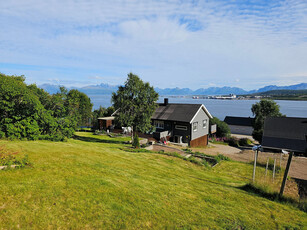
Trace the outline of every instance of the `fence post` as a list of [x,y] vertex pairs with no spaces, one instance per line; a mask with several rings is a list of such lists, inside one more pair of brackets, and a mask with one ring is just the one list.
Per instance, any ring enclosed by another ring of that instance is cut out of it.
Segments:
[[274,160],[273,174],[273,182],[275,177],[275,173],[276,161],[276,157]]
[[258,147],[257,150],[255,152],[254,166],[253,171],[253,182],[255,182],[255,176],[256,170],[256,166],[258,151]]
[[265,174],[265,178],[267,175],[267,173],[269,161],[269,157],[268,156],[267,160]]
[[285,186],[288,175],[289,169],[290,169],[290,165],[292,160],[293,152],[290,152],[289,155],[285,171],[284,176],[281,187],[280,192],[280,197],[283,196]]

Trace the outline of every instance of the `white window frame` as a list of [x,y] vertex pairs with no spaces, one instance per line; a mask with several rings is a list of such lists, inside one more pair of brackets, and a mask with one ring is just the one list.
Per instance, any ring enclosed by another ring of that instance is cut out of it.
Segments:
[[198,122],[193,122],[193,131],[196,132],[198,128]]
[[203,128],[207,128],[207,119],[206,119],[204,120],[203,121]]
[[154,125],[155,127],[160,129],[164,129],[164,121],[154,120]]
[[188,129],[187,126],[179,125],[175,125],[175,129],[180,130],[187,130]]

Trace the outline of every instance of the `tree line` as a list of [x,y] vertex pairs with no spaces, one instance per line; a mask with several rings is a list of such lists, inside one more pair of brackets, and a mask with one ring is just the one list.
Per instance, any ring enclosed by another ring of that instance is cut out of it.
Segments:
[[0,73],[0,138],[19,139],[36,140],[40,139],[45,140],[62,141],[72,136],[76,128],[81,125],[86,125],[91,114],[93,105],[87,95],[75,89],[68,91],[65,87],[61,87],[58,93],[51,95],[42,89],[38,88],[35,84],[26,85],[24,76],[11,76]]
[[[72,136],[78,126],[91,126],[94,130],[99,128],[98,117],[110,116],[115,110],[115,108],[120,108],[120,112],[116,117],[116,123],[122,126],[132,126],[135,136],[137,131],[144,132],[155,129],[151,123],[151,117],[157,106],[158,94],[149,83],[144,82],[136,75],[129,73],[125,85],[118,88],[118,91],[113,93],[112,98],[112,102],[114,106],[107,108],[100,107],[92,112],[93,105],[87,95],[75,89],[68,90],[64,87],[60,87],[59,92],[51,95],[34,84],[26,85],[24,76],[11,76],[0,73],[0,138],[21,139],[35,140],[39,139],[46,140],[62,141]],[[279,107],[273,100],[263,100],[253,105],[251,109],[255,116],[253,138],[261,142],[263,130],[263,124],[266,117],[275,116],[283,116],[279,111]],[[210,120],[210,124],[217,124],[217,137],[226,137],[230,135],[230,129],[226,123],[215,117]]]

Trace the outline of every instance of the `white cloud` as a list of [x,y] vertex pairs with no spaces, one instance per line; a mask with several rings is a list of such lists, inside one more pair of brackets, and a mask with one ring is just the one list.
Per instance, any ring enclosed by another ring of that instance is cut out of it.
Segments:
[[307,4],[297,0],[267,2],[262,0],[247,4],[238,4],[234,1],[190,1],[84,1],[62,1],[58,0],[48,1],[27,0],[29,1],[0,1],[0,63],[7,63],[44,66],[40,71],[27,71],[33,81],[42,82],[46,79],[55,77],[68,80],[77,78],[80,82],[89,76],[118,76],[118,78],[109,77],[95,80],[105,80],[110,82],[121,81],[129,71],[137,73],[144,79],[159,87],[167,87],[175,82],[177,86],[197,88],[201,85],[207,85],[214,80],[216,85],[233,85],[233,76],[241,80],[236,83],[245,88],[256,88],[269,81],[277,83],[284,81],[282,76],[298,72],[307,73],[306,61],[307,45],[306,30],[307,18],[306,14]]

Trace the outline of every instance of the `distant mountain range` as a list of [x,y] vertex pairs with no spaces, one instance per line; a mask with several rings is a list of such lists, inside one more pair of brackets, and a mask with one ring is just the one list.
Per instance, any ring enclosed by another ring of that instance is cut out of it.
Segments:
[[[240,95],[260,93],[275,90],[302,90],[307,89],[307,83],[302,83],[294,85],[286,86],[281,86],[271,85],[255,90],[247,91],[241,88],[235,87],[210,87],[206,89],[202,88],[194,90],[187,88],[167,88],[163,89],[159,88],[154,89],[161,95],[224,95],[233,94]],[[118,85],[111,85],[102,83],[98,85],[91,85],[79,88],[73,87],[73,88],[78,90],[87,94],[88,95],[109,95],[118,89]],[[52,94],[59,92],[59,85],[44,84],[39,86],[39,87]]]

